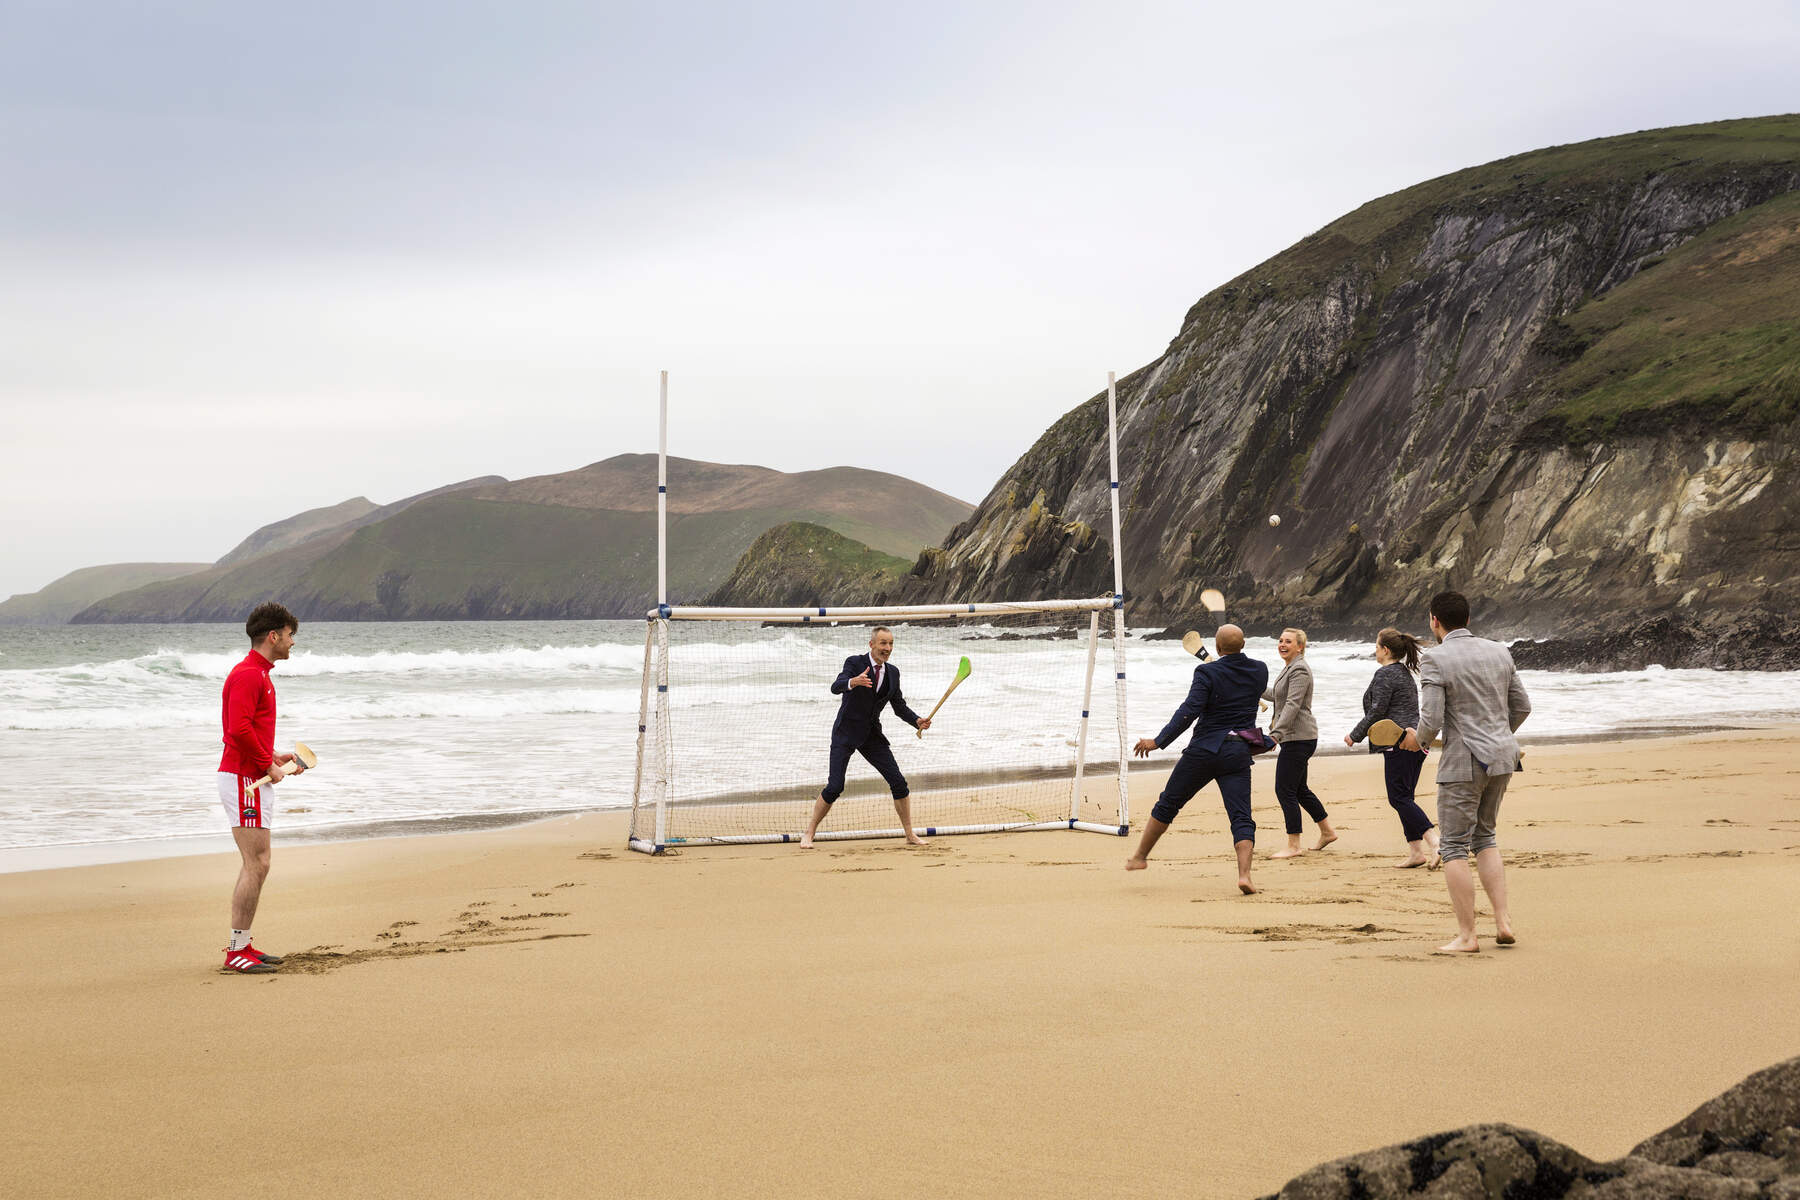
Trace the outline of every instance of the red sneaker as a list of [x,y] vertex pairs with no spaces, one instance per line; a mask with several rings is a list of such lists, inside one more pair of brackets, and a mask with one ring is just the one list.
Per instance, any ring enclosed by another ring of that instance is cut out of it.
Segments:
[[268,963],[263,956],[248,947],[237,951],[226,949],[223,970],[227,973],[275,973],[277,969],[275,965]]
[[272,966],[280,966],[284,961],[283,956],[269,954],[255,949],[252,944],[248,944],[244,947],[244,951],[257,956],[265,963]]

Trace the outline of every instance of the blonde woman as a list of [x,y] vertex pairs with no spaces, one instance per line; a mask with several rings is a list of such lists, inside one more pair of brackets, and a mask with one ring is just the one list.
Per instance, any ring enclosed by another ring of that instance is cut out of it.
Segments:
[[[1380,665],[1363,697],[1364,717],[1343,740],[1351,746],[1362,740],[1375,720],[1390,719],[1404,728],[1416,728],[1419,718],[1418,691],[1414,677],[1419,667],[1421,643],[1414,637],[1391,627],[1379,631],[1373,655]],[[1427,755],[1423,750],[1411,751],[1397,745],[1382,749],[1371,744],[1370,753],[1383,753],[1388,802],[1400,819],[1410,856],[1396,866],[1403,868],[1436,865],[1439,839],[1434,824],[1415,801],[1416,785]]]
[[1311,710],[1314,677],[1304,657],[1308,638],[1303,630],[1287,627],[1280,636],[1277,650],[1286,665],[1264,697],[1274,705],[1270,733],[1279,746],[1275,780],[1276,796],[1283,813],[1287,835],[1287,848],[1270,856],[1278,860],[1301,855],[1302,809],[1316,822],[1320,839],[1312,849],[1321,850],[1338,839],[1323,805],[1307,784],[1308,764],[1317,747],[1318,728]]

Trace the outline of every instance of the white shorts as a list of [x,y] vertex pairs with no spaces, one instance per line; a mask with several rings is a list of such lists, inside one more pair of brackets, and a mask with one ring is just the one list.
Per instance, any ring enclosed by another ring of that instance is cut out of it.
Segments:
[[217,775],[220,802],[226,813],[230,825],[235,828],[269,828],[268,785],[249,792],[250,785],[255,783],[257,777],[240,776],[232,772],[220,771]]

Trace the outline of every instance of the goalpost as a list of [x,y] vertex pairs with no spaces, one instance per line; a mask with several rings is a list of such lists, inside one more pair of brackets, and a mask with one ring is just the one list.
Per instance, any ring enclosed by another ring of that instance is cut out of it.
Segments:
[[[1003,602],[977,600],[912,606],[737,608],[669,605],[667,589],[667,371],[661,374],[658,484],[658,606],[647,614],[629,847],[650,854],[686,845],[798,842],[827,774],[831,727],[839,701],[828,689],[849,656],[865,653],[874,625],[894,628],[893,658],[907,704],[923,716],[954,679],[960,658],[969,658],[972,672],[922,735],[886,709],[881,723],[909,785],[913,825],[922,836],[1074,828],[1122,836],[1129,832],[1125,648],[1114,376],[1107,376],[1114,593],[1103,597]],[[859,755],[851,756],[845,789],[816,835],[818,841],[902,836],[887,784]],[[1102,636],[1111,641],[1114,688],[1096,698],[1093,682]],[[1090,760],[1089,723],[1111,719],[1117,750]],[[994,617],[1041,617],[1032,631],[994,627]]]

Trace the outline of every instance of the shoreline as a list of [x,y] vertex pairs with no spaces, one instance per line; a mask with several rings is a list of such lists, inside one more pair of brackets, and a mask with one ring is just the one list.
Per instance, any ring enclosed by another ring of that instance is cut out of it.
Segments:
[[[273,848],[493,832],[532,825],[564,817],[628,813],[630,805],[460,814],[425,817],[389,818],[272,830]],[[0,876],[236,852],[228,829],[222,825],[215,831],[153,838],[0,847]],[[1800,726],[1708,724],[1520,737],[1521,747],[1596,745],[1735,732],[1762,733],[1793,729],[1800,733]],[[1314,759],[1367,756],[1366,743],[1347,748],[1338,740],[1320,746]],[[1131,761],[1131,776],[1170,768],[1169,758]],[[718,804],[737,803],[730,795],[716,798]],[[1421,779],[1421,795],[1429,790],[1429,780]],[[1271,754],[1257,760],[1273,762]]]

